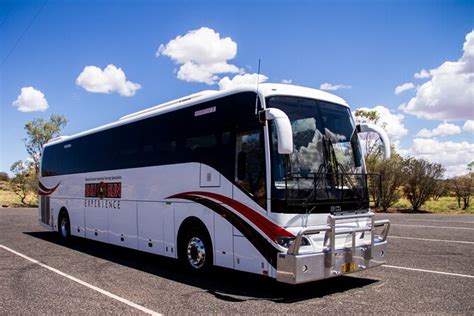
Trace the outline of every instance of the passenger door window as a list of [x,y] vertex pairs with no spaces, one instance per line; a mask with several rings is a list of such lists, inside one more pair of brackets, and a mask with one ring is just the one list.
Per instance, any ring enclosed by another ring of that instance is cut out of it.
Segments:
[[265,171],[263,143],[263,135],[261,130],[253,130],[253,131],[238,133],[237,135],[236,148],[236,164],[235,181],[237,185],[247,193],[260,205],[265,208],[266,204]]

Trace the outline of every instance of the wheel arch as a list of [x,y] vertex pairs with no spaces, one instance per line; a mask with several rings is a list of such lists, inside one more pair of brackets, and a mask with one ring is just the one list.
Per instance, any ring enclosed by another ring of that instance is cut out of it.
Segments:
[[59,211],[58,214],[57,219],[57,223],[59,223],[59,218],[60,220],[61,216],[66,215],[69,219],[70,221],[70,218],[69,213],[66,207],[64,206],[62,206]]
[[208,227],[205,222],[201,219],[192,215],[187,217],[183,220],[179,226],[178,231],[176,235],[176,250],[177,250],[176,254],[178,257],[178,251],[179,245],[183,236],[183,232],[193,228],[202,230],[203,232],[207,234],[211,243],[211,247],[213,254],[213,260],[215,260],[214,231],[210,229],[214,227]]
[[182,221],[179,227],[178,232],[176,236],[176,240],[177,244],[178,245],[182,237],[184,232],[189,229],[199,229],[207,233],[212,245],[213,245],[213,239],[209,230],[205,223],[202,220],[195,216],[189,216]]
[[[69,212],[65,206],[62,206],[59,211],[58,213],[57,220],[57,231],[59,234],[62,240],[65,240],[71,236],[71,224]],[[62,226],[62,221],[65,217],[67,224],[67,228],[64,233]]]
[[176,235],[176,253],[177,257],[180,261],[185,258],[179,256],[182,250],[183,242],[185,242],[186,233],[192,230],[199,231],[207,236],[208,241],[210,244],[211,258],[210,265],[213,266],[215,265],[215,258],[216,258],[214,242],[212,234],[213,231],[209,228],[203,220],[193,215],[187,217],[183,220],[179,226],[178,231]]

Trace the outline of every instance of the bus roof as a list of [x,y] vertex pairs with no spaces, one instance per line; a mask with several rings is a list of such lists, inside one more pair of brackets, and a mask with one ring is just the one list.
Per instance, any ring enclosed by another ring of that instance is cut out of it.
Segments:
[[[47,143],[45,147],[53,144],[60,143],[76,138],[132,122],[184,108],[204,102],[216,99],[241,92],[257,92],[257,85],[243,85],[235,88],[223,90],[206,90],[167,102],[136,112],[123,116],[119,120],[88,130],[69,136],[62,136],[54,138]],[[344,99],[330,93],[316,89],[293,85],[286,84],[262,83],[258,87],[258,93],[263,98],[276,95],[296,96],[326,101],[343,105],[349,107]]]

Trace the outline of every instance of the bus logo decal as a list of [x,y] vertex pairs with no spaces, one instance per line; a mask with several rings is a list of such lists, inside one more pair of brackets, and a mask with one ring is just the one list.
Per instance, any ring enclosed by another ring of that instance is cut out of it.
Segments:
[[85,197],[102,199],[107,198],[121,198],[121,182],[101,182],[97,183],[85,183]]

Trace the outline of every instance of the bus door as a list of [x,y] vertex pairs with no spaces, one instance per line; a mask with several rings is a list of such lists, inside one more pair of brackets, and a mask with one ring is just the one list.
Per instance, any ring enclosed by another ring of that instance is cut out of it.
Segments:
[[[263,133],[262,128],[248,131],[238,133],[236,141],[236,167],[235,182],[237,187],[234,191],[234,199],[250,206],[254,210],[259,211],[255,205],[255,203],[261,206],[260,211],[266,209],[265,169]],[[233,231],[234,237],[234,269],[261,274],[268,273],[268,263],[244,235],[234,227]],[[263,211],[262,215],[267,216]]]

